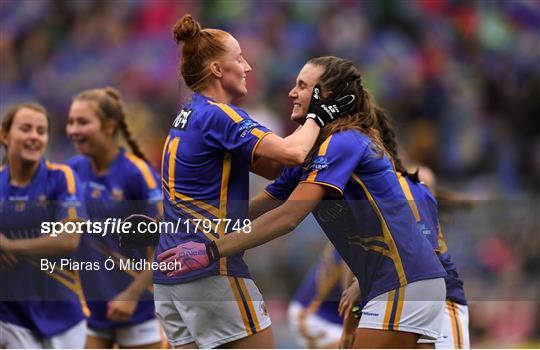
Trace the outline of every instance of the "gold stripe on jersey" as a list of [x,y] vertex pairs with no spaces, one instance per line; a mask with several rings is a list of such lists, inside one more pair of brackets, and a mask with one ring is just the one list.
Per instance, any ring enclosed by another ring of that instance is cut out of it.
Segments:
[[[203,220],[208,220],[211,227],[211,232],[207,232],[203,229],[199,229],[208,239],[212,241],[217,238],[210,233],[213,232],[218,232],[215,222],[199,213],[182,204],[175,200],[171,200],[170,202],[177,207],[183,211],[188,214],[192,216],[187,218],[193,226],[194,229],[197,225],[197,223],[193,221],[194,219]],[[169,195],[168,189],[164,189],[165,194]],[[200,225],[199,223],[199,227],[201,227]]]
[[[220,196],[219,219],[227,219],[227,203],[228,189],[230,177],[232,156],[230,152],[225,152],[224,156],[222,173],[221,182],[220,192]],[[219,267],[221,275],[227,275],[227,259],[228,258],[224,257],[219,259]],[[221,238],[225,236],[224,228],[223,225],[219,227],[219,237]]]
[[47,161],[46,164],[48,169],[53,170],[59,170],[63,172],[65,176],[67,184],[67,189],[69,194],[75,194],[76,192],[75,181],[72,169],[69,166],[61,164],[52,163]]
[[175,159],[180,139],[179,137],[175,137],[169,144],[169,149],[168,172],[168,180],[169,196],[170,200],[175,201],[175,167],[176,163]]
[[399,279],[400,286],[405,286],[407,283],[407,281],[402,262],[395,242],[393,236],[385,219],[376,202],[371,194],[365,185],[362,181],[357,175],[353,173],[352,177],[363,189],[370,203],[377,215],[383,232],[384,241],[389,248],[389,252],[388,253],[390,258],[393,262]]
[[210,101],[208,101],[210,104],[218,107],[222,110],[236,123],[238,123],[244,119],[232,108],[226,104],[222,103],[217,103]]
[[[66,271],[59,269],[55,266],[52,274],[47,271],[41,270],[41,268],[36,262],[32,260],[28,260],[29,263],[42,271],[44,275],[55,280],[64,286],[75,294],[78,298],[81,304],[82,310],[86,317],[90,317],[91,313],[87,305],[79,275],[77,271],[68,271],[72,273],[70,274]],[[68,279],[71,278],[72,280]]]
[[258,140],[257,141],[253,147],[251,154],[250,161],[251,163],[249,164],[253,164],[255,156],[255,153],[257,148],[264,137],[272,133],[272,132],[269,131],[267,132],[260,131],[262,130],[255,128],[251,131],[251,135],[252,134],[258,138]]
[[200,209],[202,209],[210,213],[217,218],[221,218],[220,217],[219,209],[212,205],[203,201],[197,200],[190,197],[179,192],[175,192],[176,198],[193,205]]
[[127,159],[139,169],[143,175],[144,178],[147,185],[150,189],[153,189],[157,188],[157,184],[152,174],[149,166],[145,161],[133,154],[129,152],[125,152],[125,155]]
[[416,222],[418,222],[421,220],[420,215],[409,186],[404,176],[403,176],[399,173],[397,173],[398,178],[402,189],[408,202],[411,209],[414,215]]
[[442,229],[440,222],[439,221],[438,236],[438,247],[437,251],[438,251],[441,253],[446,253],[448,249],[444,237]]
[[[331,140],[333,135],[331,135],[323,142],[319,148],[318,155],[318,156],[322,156],[326,155],[327,149],[329,144]],[[310,174],[305,181],[308,182],[314,182],[318,173],[318,170],[314,170],[314,171],[310,173]]]
[[[61,164],[52,163],[48,161],[46,163],[48,170],[59,170],[63,172],[65,176],[66,180],[68,193],[72,195],[76,194],[76,187],[74,175],[72,170],[69,166]],[[74,219],[78,218],[76,207],[72,206],[68,206],[68,219]]]
[[161,163],[161,171],[160,173],[162,177],[162,188],[164,188],[163,183],[164,169],[165,161],[165,157],[167,153],[169,145],[170,137],[172,136],[168,135],[165,141],[162,152]]

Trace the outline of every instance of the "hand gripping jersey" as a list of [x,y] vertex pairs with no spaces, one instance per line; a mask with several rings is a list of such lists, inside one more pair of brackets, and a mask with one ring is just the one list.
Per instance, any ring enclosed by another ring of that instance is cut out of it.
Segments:
[[[89,216],[93,222],[104,222],[109,218],[124,219],[132,213],[141,213],[153,217],[157,217],[162,197],[159,185],[159,177],[149,164],[132,154],[121,149],[110,165],[108,172],[103,175],[97,175],[93,170],[89,158],[82,156],[74,157],[69,163],[79,176],[83,185],[83,191]],[[142,295],[135,311],[128,322],[117,322],[108,320],[106,316],[108,302],[125,289],[141,271],[137,270],[120,270],[120,260],[134,259],[137,261],[151,257],[145,248],[133,249],[124,249],[119,246],[117,233],[108,232],[104,237],[100,234],[83,234],[79,252],[79,260],[97,262],[101,268],[96,271],[86,270],[80,272],[86,297],[92,314],[88,321],[89,326],[93,329],[105,329],[141,323],[154,317],[153,295],[150,288]],[[104,268],[105,261],[110,257],[115,261],[114,269],[109,271]]]
[[445,277],[447,295],[447,299],[454,301],[459,304],[463,305],[467,305],[462,281],[459,277],[456,266],[454,264],[448,251],[442,232],[438,218],[437,202],[430,190],[422,183],[415,183],[407,177],[398,174],[400,182],[410,204],[421,233],[426,237],[431,244],[447,274]]
[[446,276],[445,272],[427,239],[422,237],[417,224],[390,160],[380,152],[369,137],[353,129],[335,133],[324,141],[307,164],[301,167],[286,169],[278,179],[265,190],[276,199],[286,199],[299,182],[316,183],[330,188],[343,197],[341,200],[332,200],[332,196],[324,199],[313,211],[314,216],[336,249],[358,279],[361,291],[361,307],[374,297],[412,282]]
[[300,303],[307,313],[311,314],[315,314],[328,321],[337,324],[342,324],[343,320],[338,313],[338,307],[342,291],[341,284],[341,280],[342,260],[336,250],[333,248],[331,254],[323,254],[321,257],[310,270],[292,299]]
[[[18,263],[14,268],[0,269],[0,320],[27,328],[37,333],[41,337],[50,337],[61,333],[78,323],[89,314],[85,301],[78,272],[60,267],[60,260],[73,258],[73,253],[62,256],[17,256]],[[12,239],[38,238],[41,234],[42,223],[62,221],[68,219],[84,219],[86,215],[82,200],[81,188],[77,177],[69,166],[51,163],[42,160],[36,173],[29,184],[24,187],[10,185],[9,165],[0,171],[0,232]],[[40,267],[41,258],[57,263],[52,273]],[[59,235],[56,239],[63,239]]]
[[[217,103],[202,95],[195,93],[191,102],[182,109],[175,119],[164,146],[162,166],[162,183],[164,195],[164,221],[173,223],[175,227],[166,234],[162,234],[156,252],[156,256],[168,249],[188,241],[207,242],[221,237],[235,228],[242,227],[247,215],[249,192],[249,170],[256,146],[269,131],[254,121],[242,110],[232,105]],[[248,269],[242,258],[243,254],[237,254],[222,259],[204,269],[193,271],[178,277],[167,278],[160,270],[154,272],[154,283],[171,284],[181,283],[212,275],[223,275],[250,278]],[[212,226],[206,230],[201,223],[195,230],[198,221]]]

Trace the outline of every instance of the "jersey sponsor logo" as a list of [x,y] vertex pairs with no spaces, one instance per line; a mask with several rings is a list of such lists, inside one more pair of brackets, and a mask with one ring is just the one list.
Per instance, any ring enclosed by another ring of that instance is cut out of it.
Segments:
[[265,317],[268,316],[268,313],[266,305],[264,301],[261,301],[259,305],[259,308],[261,312],[261,315]]
[[321,170],[322,170],[328,167],[328,160],[326,156],[319,156],[315,158],[314,159],[310,165],[310,171]]
[[428,236],[426,235],[430,235],[432,232],[426,225],[422,223],[418,223],[418,226],[422,234]]
[[380,315],[377,313],[370,312],[366,311],[362,311],[362,315],[368,316],[372,316],[376,317]]
[[258,123],[252,120],[248,119],[245,119],[241,121],[239,126],[239,130],[241,134],[242,135],[239,136],[244,137],[249,133],[256,127],[259,125]]
[[193,111],[192,109],[182,109],[176,117],[174,121],[173,120],[173,125],[172,127],[179,130],[185,130],[187,127],[189,119]]
[[112,191],[112,197],[114,200],[118,200],[118,201],[123,199],[124,197],[124,193],[122,189],[118,188],[113,188]]

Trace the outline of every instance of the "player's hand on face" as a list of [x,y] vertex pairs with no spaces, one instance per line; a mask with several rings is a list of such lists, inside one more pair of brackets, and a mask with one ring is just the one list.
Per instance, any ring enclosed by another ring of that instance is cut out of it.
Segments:
[[199,243],[191,241],[179,245],[173,248],[167,250],[157,256],[157,259],[160,264],[161,271],[169,277],[179,276],[193,270],[203,269],[209,265],[210,260],[207,253],[206,246],[204,243]]
[[342,293],[339,305],[338,310],[339,315],[343,317],[351,312],[354,306],[359,302],[360,296],[360,290],[359,285],[356,279],[353,279],[353,283],[346,289]]
[[307,119],[313,119],[318,124],[321,129],[325,126],[338,118],[347,114],[353,106],[355,96],[351,94],[344,94],[344,91],[348,85],[348,83],[344,83],[339,85],[331,96],[325,99],[321,96],[322,90],[319,84],[315,85],[313,90],[310,104],[308,110]]
[[107,309],[107,319],[118,322],[124,322],[129,320],[135,311],[138,301],[134,300],[124,293],[120,293],[112,300],[108,302]]

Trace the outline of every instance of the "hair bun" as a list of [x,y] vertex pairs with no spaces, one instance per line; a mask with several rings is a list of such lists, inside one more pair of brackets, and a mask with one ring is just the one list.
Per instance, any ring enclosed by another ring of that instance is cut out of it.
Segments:
[[193,18],[190,14],[185,14],[181,19],[177,21],[173,28],[173,34],[175,39],[177,43],[184,42],[188,42],[195,38],[201,31],[201,27],[199,23],[195,20]]
[[121,97],[120,91],[113,87],[107,87],[103,88],[103,90],[105,93],[107,95],[118,101],[120,101]]

